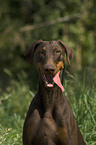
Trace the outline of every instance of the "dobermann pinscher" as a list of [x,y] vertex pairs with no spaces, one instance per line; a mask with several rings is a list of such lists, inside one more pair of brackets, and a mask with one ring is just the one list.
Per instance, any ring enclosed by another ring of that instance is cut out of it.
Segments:
[[31,62],[33,61],[33,56],[35,57],[35,61],[39,74],[39,88],[37,93],[30,105],[24,125],[23,134],[23,144],[26,145],[85,145],[84,141],[79,129],[73,116],[73,114],[69,104],[65,96],[64,95],[64,89],[62,84],[63,82],[64,74],[65,58],[65,53],[69,64],[73,56],[73,52],[71,48],[61,41],[60,40],[56,41],[44,41],[40,40],[35,42],[34,42],[27,52],[27,54],[26,55]]

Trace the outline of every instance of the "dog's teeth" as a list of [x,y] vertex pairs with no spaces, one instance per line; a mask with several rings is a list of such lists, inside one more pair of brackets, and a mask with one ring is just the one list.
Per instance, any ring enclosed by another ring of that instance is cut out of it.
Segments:
[[47,84],[47,87],[53,87],[53,84]]

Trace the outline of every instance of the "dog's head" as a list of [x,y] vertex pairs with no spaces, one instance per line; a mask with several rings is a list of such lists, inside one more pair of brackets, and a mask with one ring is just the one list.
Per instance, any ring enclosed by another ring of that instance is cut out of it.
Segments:
[[27,56],[29,60],[32,64],[33,58],[34,56],[35,58],[36,65],[39,71],[40,78],[44,83],[46,87],[53,87],[54,85],[54,83],[58,85],[62,90],[63,92],[63,90],[59,76],[61,73],[62,75],[62,71],[64,67],[65,61],[65,54],[67,57],[67,59],[70,66],[70,61],[73,57],[73,52],[72,48],[71,48],[67,45],[61,41],[60,40],[56,41],[45,41],[39,40],[35,42],[34,42],[30,48],[28,50],[26,54],[26,58]]

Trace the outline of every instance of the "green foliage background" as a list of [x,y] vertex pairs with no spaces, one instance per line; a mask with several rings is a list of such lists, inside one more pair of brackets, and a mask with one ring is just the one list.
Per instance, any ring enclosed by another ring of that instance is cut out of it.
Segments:
[[[26,51],[31,45],[33,41],[41,39],[44,40],[56,40],[60,39],[73,48],[74,52],[74,60],[73,58],[71,69],[68,66],[66,67],[67,71],[64,84],[65,90],[65,94],[69,100],[71,105],[77,122],[81,130],[87,145],[96,145],[96,87],[95,89],[96,83],[96,1],[94,0],[89,1],[89,0],[39,0],[0,0],[0,144],[7,145],[18,145],[22,144],[22,129],[27,110],[31,100],[35,93],[37,89],[38,79],[36,69],[33,65],[28,64],[27,60],[23,57]],[[68,18],[67,20],[60,23],[58,20],[60,18],[64,18]],[[49,23],[55,20],[55,24],[51,24]],[[43,27],[40,26],[43,24]]]

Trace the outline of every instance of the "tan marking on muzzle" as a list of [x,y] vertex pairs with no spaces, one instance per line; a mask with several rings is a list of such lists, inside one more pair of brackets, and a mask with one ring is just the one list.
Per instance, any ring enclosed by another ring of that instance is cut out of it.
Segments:
[[56,74],[60,69],[61,67],[63,70],[64,67],[64,63],[61,61],[60,61],[56,64],[55,65],[56,68],[54,74]]

